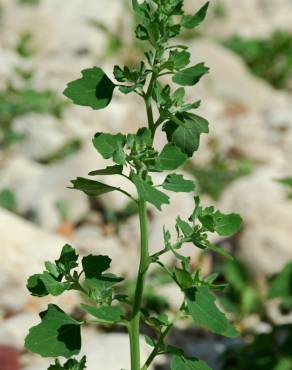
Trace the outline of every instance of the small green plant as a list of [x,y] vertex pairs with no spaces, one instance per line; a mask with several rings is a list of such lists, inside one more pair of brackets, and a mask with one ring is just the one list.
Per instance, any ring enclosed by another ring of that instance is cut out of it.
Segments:
[[[125,327],[129,333],[131,370],[147,370],[156,357],[162,354],[171,355],[171,370],[185,370],[189,369],[206,370],[210,367],[200,359],[187,357],[182,349],[168,345],[166,339],[177,320],[190,316],[196,325],[207,329],[213,333],[229,337],[237,336],[238,332],[216,305],[214,291],[223,289],[225,285],[216,284],[217,274],[203,276],[199,269],[193,270],[189,258],[180,253],[180,248],[187,242],[204,251],[212,250],[230,259],[230,255],[224,249],[213,244],[208,237],[211,232],[224,236],[231,236],[241,227],[241,217],[235,214],[224,214],[212,207],[203,208],[199,196],[194,196],[194,209],[187,220],[177,216],[174,233],[164,228],[164,244],[158,252],[152,254],[148,241],[148,225],[147,208],[149,204],[160,210],[162,206],[170,203],[170,197],[165,192],[183,193],[195,191],[195,184],[175,171],[184,164],[198,149],[201,134],[208,133],[208,120],[194,113],[201,103],[185,101],[185,87],[196,85],[209,70],[204,63],[189,66],[190,56],[186,46],[170,42],[183,28],[192,29],[198,26],[206,16],[209,2],[193,15],[184,15],[183,0],[148,0],[141,3],[132,0],[133,9],[140,21],[135,31],[137,38],[148,43],[151,49],[145,53],[146,59],[135,68],[114,66],[114,76],[117,82],[113,82],[99,67],[83,70],[81,78],[69,83],[63,93],[76,104],[99,110],[109,105],[116,88],[123,94],[136,93],[145,104],[148,126],[139,128],[136,133],[124,134],[95,133],[93,144],[100,156],[113,162],[107,168],[90,171],[89,176],[118,175],[125,177],[136,189],[137,195],[133,195],[118,185],[112,186],[92,179],[79,177],[72,181],[72,188],[94,197],[116,190],[137,204],[140,223],[140,261],[133,295],[127,296],[119,287],[124,279],[110,272],[111,258],[103,255],[89,255],[80,259],[74,248],[69,245],[63,247],[60,257],[55,262],[46,262],[44,272],[31,276],[28,280],[27,286],[32,295],[40,297],[50,294],[57,296],[68,290],[75,290],[81,293],[84,300],[80,307],[92,319],[80,321],[73,318],[56,305],[50,304],[47,310],[40,314],[41,322],[30,330],[25,342],[26,349],[46,357],[62,357],[69,358],[80,353],[81,347],[81,329],[82,325],[117,324]],[[166,272],[182,291],[180,311],[172,315],[165,312],[157,314],[148,311],[142,304],[147,280],[147,273],[151,264]],[[146,340],[153,350],[145,363],[141,363],[140,352],[140,327],[142,320],[155,334]],[[49,369],[81,370],[85,368],[85,360],[70,359],[62,366],[58,360]],[[160,151],[155,148],[155,135],[161,127],[166,136],[166,144]],[[176,266],[166,266],[159,257],[170,252],[177,260]],[[172,82],[180,86],[174,90],[170,84],[162,84],[162,76],[171,76]],[[154,174],[166,172],[163,182],[158,183]]]
[[287,89],[291,90],[292,70],[292,36],[290,33],[283,31],[276,31],[267,39],[253,38],[248,39],[238,36],[233,36],[224,41],[224,45],[241,56],[254,74],[264,79],[276,88],[281,89]]
[[[241,264],[231,262],[225,268],[224,275],[231,288],[227,293],[228,299],[226,308],[236,314],[242,317],[238,320],[247,319],[248,315],[256,313],[258,316],[259,326],[254,325],[247,327],[242,323],[242,333],[243,341],[226,349],[221,359],[222,368],[226,370],[244,370],[248,369],[263,370],[267,369],[276,370],[292,370],[292,356],[291,352],[292,336],[291,314],[292,310],[292,262],[288,263],[279,273],[269,279],[267,286],[265,291],[256,286],[254,281],[248,275],[247,269]],[[281,324],[274,322],[268,313],[267,308],[272,299],[277,304],[279,311],[283,316],[287,315],[286,323]],[[258,328],[265,326],[264,333]]]

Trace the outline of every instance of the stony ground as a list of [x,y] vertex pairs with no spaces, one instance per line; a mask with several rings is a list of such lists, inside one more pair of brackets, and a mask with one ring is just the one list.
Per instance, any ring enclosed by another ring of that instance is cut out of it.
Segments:
[[[40,270],[44,260],[56,258],[62,245],[67,242],[76,246],[81,254],[106,253],[113,258],[113,269],[116,273],[134,275],[137,263],[139,239],[136,216],[128,218],[118,227],[113,223],[104,223],[104,213],[116,214],[126,206],[126,200],[115,194],[106,195],[93,207],[85,196],[65,188],[74,177],[104,166],[104,160],[98,157],[90,144],[92,135],[98,131],[133,131],[146,120],[138,100],[116,95],[109,109],[97,113],[85,108],[66,105],[60,114],[28,112],[13,118],[12,127],[18,133],[25,133],[27,138],[0,151],[0,189],[9,189],[14,192],[17,202],[17,211],[13,213],[0,208],[0,344],[14,346],[21,354],[22,370],[46,369],[47,362],[22,351],[24,337],[29,327],[37,321],[37,312],[47,306],[47,299],[35,300],[26,293],[25,284],[27,276]],[[292,31],[292,3],[288,0],[252,0],[237,2],[230,0],[218,1],[202,31],[202,37],[188,40],[194,62],[205,61],[211,68],[211,72],[197,89],[189,89],[188,94],[191,99],[203,99],[200,111],[210,121],[211,134],[202,140],[201,150],[192,161],[194,165],[206,166],[215,155],[233,159],[243,158],[254,165],[249,175],[238,179],[225,188],[217,204],[224,211],[241,213],[245,225],[236,241],[236,254],[259,279],[279,271],[292,257],[292,201],[288,202],[286,189],[275,180],[292,174],[292,96],[287,91],[274,89],[268,83],[253,76],[240,58],[217,42],[219,38],[235,34],[265,37],[280,28]],[[101,64],[109,74],[115,63],[135,62],[141,53],[130,32],[131,18],[128,1],[114,0],[87,0],[84,7],[84,0],[41,0],[38,6],[21,4],[15,0],[0,0],[0,90],[6,92],[10,85],[19,90],[29,86],[37,90],[51,89],[63,103],[62,92],[67,82],[77,78],[81,69]],[[88,368],[115,370],[118,366],[128,368],[128,343],[126,334],[86,331],[85,351],[89,354]],[[189,214],[192,204],[191,196],[174,197],[172,203],[162,215],[151,209],[150,243],[153,250],[159,248],[164,224],[171,228],[177,215]],[[81,148],[63,160],[46,161],[71,140],[78,140]],[[57,300],[69,312],[79,300],[71,293]],[[26,56],[16,51],[25,34],[30,34],[27,47],[32,56]],[[68,206],[68,216],[65,221],[55,203],[62,202]],[[175,307],[178,292],[171,289],[165,292]],[[195,261],[198,254],[195,250],[186,250]],[[31,73],[31,78],[26,80],[20,70]],[[205,194],[204,203],[216,202]],[[121,180],[112,177],[113,184]],[[188,1],[187,6],[191,8],[193,1]],[[150,349],[145,345],[144,354]],[[202,351],[207,360],[209,354]]]

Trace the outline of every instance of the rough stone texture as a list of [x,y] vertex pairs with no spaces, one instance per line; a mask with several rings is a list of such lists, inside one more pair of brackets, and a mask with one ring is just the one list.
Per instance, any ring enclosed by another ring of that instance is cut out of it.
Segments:
[[239,236],[239,246],[238,255],[247,265],[250,270],[255,274],[259,276],[273,274],[281,270],[288,261],[292,259],[292,251],[291,247],[292,233],[291,224],[292,202],[287,199],[287,194],[282,186],[275,181],[284,176],[278,169],[263,168],[258,170],[252,175],[246,178],[239,180],[230,187],[223,197],[220,203],[223,210],[234,211],[239,213],[243,216],[244,224],[243,229]]
[[25,287],[27,278],[31,275],[42,271],[43,267],[44,261],[57,259],[62,247],[65,243],[65,240],[44,231],[5,210],[0,209],[0,231],[1,239],[0,262],[0,268],[1,272],[0,277],[0,310],[16,311],[21,310],[25,305],[27,309],[37,312],[44,309],[48,301],[53,302],[58,302],[71,309],[76,303],[77,296],[71,292],[61,297],[52,299],[47,297],[39,299],[30,296]]
[[77,246],[80,253],[85,255],[90,254],[98,254],[107,255],[112,259],[111,270],[113,273],[133,276],[136,272],[135,266],[138,266],[139,256],[138,244],[134,249],[130,243],[124,243],[117,237],[113,235],[104,235],[100,229],[96,226],[89,225],[80,227],[75,233],[72,240],[73,244]]

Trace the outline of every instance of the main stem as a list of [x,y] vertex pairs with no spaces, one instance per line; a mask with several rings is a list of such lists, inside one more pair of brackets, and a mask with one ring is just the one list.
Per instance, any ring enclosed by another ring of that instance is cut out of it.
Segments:
[[140,345],[139,341],[140,329],[140,311],[142,300],[144,286],[145,276],[148,269],[149,263],[148,235],[148,225],[146,203],[145,201],[140,199],[138,205],[139,209],[140,231],[141,245],[140,258],[140,262],[136,285],[132,314],[129,327],[130,342],[131,360],[131,370],[140,370]]

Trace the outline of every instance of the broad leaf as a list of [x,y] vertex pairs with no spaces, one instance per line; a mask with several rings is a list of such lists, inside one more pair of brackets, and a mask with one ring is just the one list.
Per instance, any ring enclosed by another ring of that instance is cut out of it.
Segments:
[[69,289],[70,287],[70,283],[66,282],[67,283],[63,283],[57,280],[49,273],[45,271],[41,276],[40,274],[40,279],[43,283],[45,287],[49,294],[56,296],[61,295],[64,291]]
[[91,176],[102,175],[113,175],[122,174],[123,168],[123,166],[121,165],[115,165],[113,166],[109,166],[104,169],[97,170],[89,172],[90,177]]
[[37,274],[30,276],[28,279],[26,287],[30,292],[32,296],[42,297],[48,295],[49,293],[46,288],[46,287],[41,279],[42,274]]
[[158,190],[154,187],[143,180],[138,176],[133,174],[132,178],[134,183],[135,184],[140,198],[154,205],[157,209],[161,210],[161,205],[164,204],[169,204],[169,197],[165,194]]
[[191,275],[188,271],[181,269],[175,268],[174,274],[177,281],[179,285],[182,289],[188,289],[193,287],[194,285],[194,283]]
[[194,151],[198,149],[200,141],[200,134],[209,132],[208,125],[208,121],[202,117],[194,114],[184,113],[178,116],[182,124],[179,125],[172,121],[169,121],[164,125],[163,130],[166,132],[168,141],[172,142],[178,146],[182,151],[190,157],[193,155]]
[[196,27],[202,23],[206,17],[208,9],[210,3],[208,0],[208,2],[204,4],[194,16],[189,15],[183,16],[181,23],[182,26],[186,28],[191,29]]
[[[102,156],[103,158],[108,159],[113,157],[116,152],[123,148],[123,147],[125,143],[125,139],[124,135],[120,134],[112,135],[114,134],[101,133],[97,133],[94,138],[93,141],[93,145]],[[124,164],[122,163],[117,163],[120,164]]]
[[82,71],[82,78],[69,83],[63,94],[74,102],[73,103],[78,105],[85,106],[89,106],[94,109],[101,109],[106,107],[110,102],[112,98],[113,92],[116,85],[108,78],[101,68],[94,67],[90,69],[86,69]]
[[95,317],[100,321],[106,323],[116,323],[122,320],[124,313],[121,307],[119,306],[104,306],[98,307],[90,306],[85,304],[81,304],[81,308],[86,312]]
[[31,328],[28,335],[25,340],[25,348],[30,351],[39,354],[44,357],[55,357],[62,356],[67,358],[79,353],[81,346],[80,323],[69,316],[57,306],[50,304],[48,309],[40,314],[41,319],[41,323]]
[[203,76],[209,72],[209,68],[204,65],[206,64],[202,63],[200,63],[196,65],[180,71],[175,74],[172,78],[173,82],[183,86],[192,86],[199,82],[199,81]]
[[224,236],[230,236],[237,232],[240,228],[242,223],[242,218],[237,214],[224,214],[219,211],[215,211],[213,207],[208,207],[201,211],[201,214],[199,215],[199,219],[204,227],[205,227],[212,232],[216,231],[219,235]]
[[206,287],[201,286],[196,288],[190,289],[186,291],[186,299],[188,310],[194,321],[198,325],[206,328],[212,332],[216,334],[222,335],[228,337],[236,337],[238,334],[236,330],[230,323],[226,317],[218,308],[215,303],[215,298],[211,291]]
[[48,369],[49,370],[85,370],[86,368],[86,358],[85,356],[79,361],[75,359],[70,359],[63,364],[65,365],[61,365],[60,361],[57,359],[55,360],[55,364],[50,366]]
[[173,370],[211,370],[211,368],[204,362],[198,359],[194,358],[187,358],[181,355],[174,355],[171,362],[170,369]]
[[176,222],[176,227],[177,227],[181,230],[185,237],[190,237],[193,233],[194,232],[193,227],[190,226],[189,223],[183,220],[179,217],[177,217]]
[[184,164],[187,159],[187,155],[182,152],[179,147],[171,143],[167,143],[169,144],[166,144],[157,158],[157,162],[156,163],[155,168],[159,170],[172,170],[176,169],[182,165],[183,164]]
[[92,255],[87,255],[89,256],[83,257],[82,262],[83,270],[86,278],[93,278],[98,277],[105,271],[109,268],[111,263],[111,259],[107,256],[100,255],[96,256]]
[[166,178],[163,183],[162,186],[165,190],[176,192],[190,192],[194,191],[195,187],[195,183],[193,181],[184,179],[182,175],[173,174],[169,174]]
[[63,246],[61,254],[58,260],[55,261],[56,263],[57,268],[62,271],[68,273],[72,269],[78,266],[77,262],[78,258],[78,256],[74,248],[68,244],[67,244]]
[[136,28],[135,33],[136,37],[141,40],[149,40],[149,34],[146,28],[143,26],[139,24]]
[[172,50],[174,51],[170,51],[169,58],[165,64],[164,67],[168,69],[173,70],[173,69],[178,70],[183,68],[187,66],[190,62],[190,54],[188,51],[184,50],[181,51],[177,50]]
[[110,192],[117,190],[121,190],[118,188],[116,188],[106,184],[96,181],[80,177],[79,177],[75,180],[71,180],[71,181],[73,185],[73,189],[81,190],[85,193],[90,196],[97,196]]
[[268,296],[270,298],[291,298],[292,294],[292,263],[288,263],[284,268],[276,277],[272,280]]

